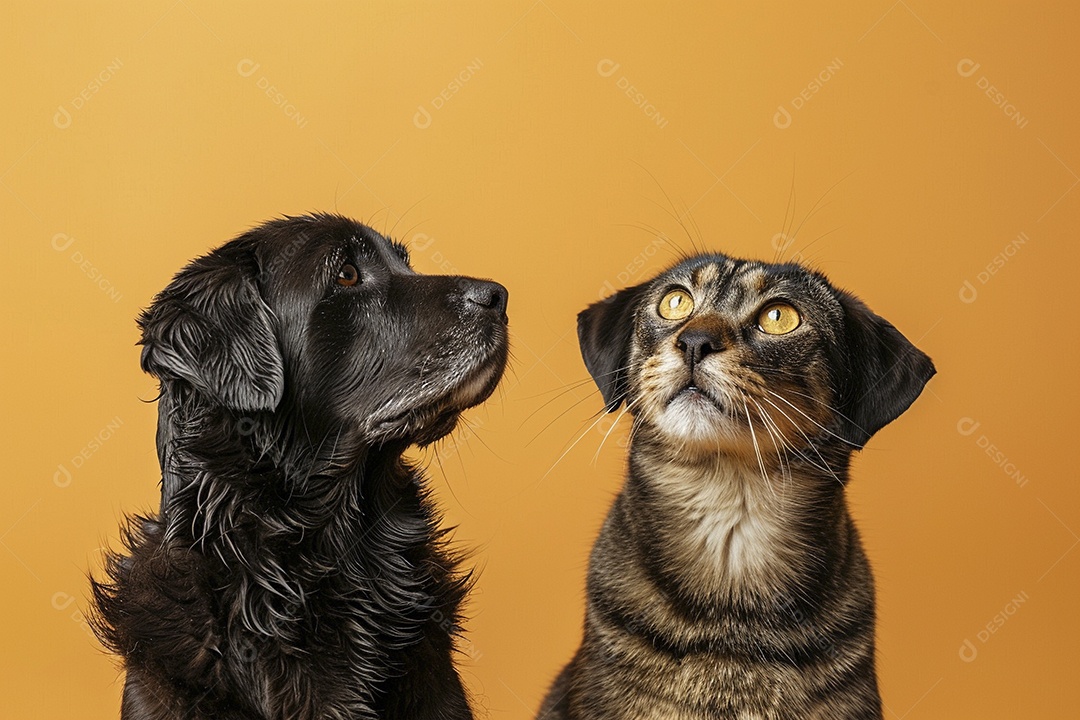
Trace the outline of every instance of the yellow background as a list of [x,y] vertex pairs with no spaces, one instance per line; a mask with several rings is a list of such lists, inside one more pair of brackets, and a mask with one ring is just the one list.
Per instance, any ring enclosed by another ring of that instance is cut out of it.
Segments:
[[[1077,475],[1077,218],[1080,210],[1076,11],[1059,2],[935,3],[919,0],[825,3],[576,3],[560,0],[477,3],[291,3],[230,5],[197,0],[140,3],[6,3],[0,38],[0,196],[4,473],[0,511],[0,717],[107,718],[117,714],[121,677],[85,630],[86,579],[125,512],[151,508],[157,498],[154,381],[139,371],[134,316],[185,262],[271,215],[339,210],[413,244],[416,268],[496,278],[509,288],[514,361],[500,391],[429,462],[438,497],[483,574],[471,599],[464,674],[480,717],[527,719],[579,640],[586,555],[623,472],[625,425],[589,427],[600,404],[578,356],[574,315],[603,291],[655,275],[688,241],[737,255],[770,259],[793,191],[800,230],[790,246],[889,319],[935,359],[940,372],[909,413],[879,435],[858,460],[850,499],[876,572],[879,591],[879,671],[888,718],[1073,718],[1080,700],[1076,654],[1080,508]],[[1004,109],[984,91],[989,84],[1007,100]]]

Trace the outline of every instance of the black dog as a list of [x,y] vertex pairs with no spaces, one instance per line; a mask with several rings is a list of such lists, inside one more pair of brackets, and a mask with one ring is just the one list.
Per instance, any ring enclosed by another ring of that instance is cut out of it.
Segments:
[[496,283],[455,276],[421,276],[410,269],[406,249],[360,224],[340,216],[318,215],[270,221],[188,265],[141,316],[143,369],[160,380],[157,444],[163,477],[160,514],[132,519],[125,533],[126,554],[109,556],[106,581],[93,583],[99,638],[126,661],[122,718],[258,719],[357,718],[470,718],[471,711],[453,662],[453,643],[469,575],[459,572],[424,489],[422,475],[401,458],[406,447],[434,442],[454,429],[459,412],[488,398],[501,377],[507,359],[506,290]]

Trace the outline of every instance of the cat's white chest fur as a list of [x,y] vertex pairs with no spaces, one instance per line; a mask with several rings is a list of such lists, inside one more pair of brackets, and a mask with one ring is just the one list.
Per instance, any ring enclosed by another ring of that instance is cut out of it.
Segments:
[[766,585],[777,580],[790,569],[796,538],[792,537],[790,520],[792,504],[798,500],[791,485],[778,476],[763,477],[760,468],[725,460],[706,467],[698,466],[690,467],[670,462],[649,464],[649,480],[667,506],[674,511],[670,516],[681,518],[682,528],[671,528],[674,554],[683,569],[702,573],[698,581],[717,589]]

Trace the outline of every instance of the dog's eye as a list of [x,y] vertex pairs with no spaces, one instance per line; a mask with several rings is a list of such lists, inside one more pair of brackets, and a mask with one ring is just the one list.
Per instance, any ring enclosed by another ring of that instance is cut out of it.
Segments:
[[801,317],[798,311],[790,305],[785,303],[773,303],[764,308],[758,317],[758,325],[760,330],[771,335],[782,335],[791,332],[801,324]]
[[664,318],[670,320],[680,320],[689,316],[694,308],[694,302],[692,297],[687,291],[680,289],[669,291],[662,299],[658,307],[659,314]]
[[350,287],[356,285],[360,279],[360,275],[358,269],[353,265],[347,263],[340,268],[337,279],[337,283],[342,286]]

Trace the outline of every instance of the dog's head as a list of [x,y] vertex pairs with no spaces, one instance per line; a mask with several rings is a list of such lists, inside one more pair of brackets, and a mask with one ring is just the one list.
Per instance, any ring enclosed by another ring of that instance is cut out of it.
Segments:
[[740,261],[717,254],[689,258],[646,283],[623,290],[579,314],[579,339],[585,364],[601,391],[609,412],[625,401],[636,421],[648,425],[656,436],[681,451],[700,453],[779,454],[835,445],[846,451],[863,446],[875,432],[900,415],[914,400],[935,371],[932,362],[891,325],[850,294],[832,287],[825,277],[797,265]]
[[459,412],[488,398],[500,379],[507,359],[507,291],[498,283],[457,276],[425,276],[412,271],[406,249],[360,223],[333,214],[276,219],[242,235],[185,267],[140,317],[143,369],[166,383],[182,383],[206,401],[240,413],[298,414],[313,442],[329,433],[356,432],[368,443],[430,443],[452,430]]

